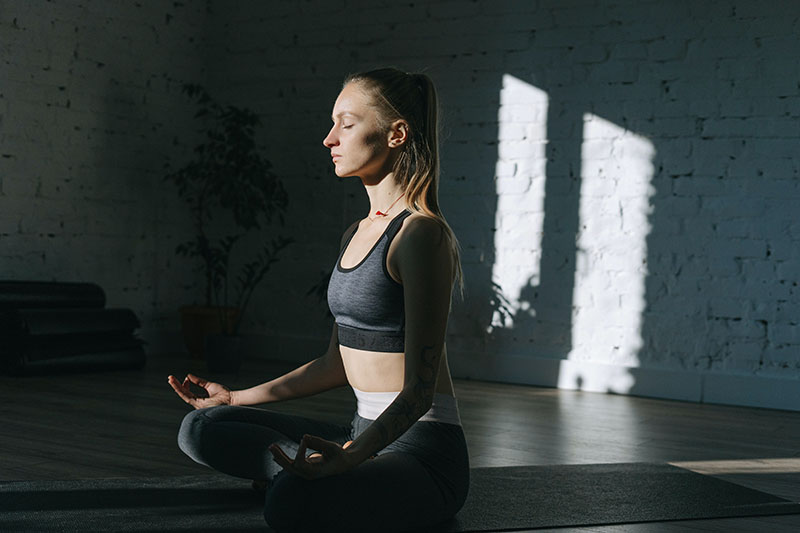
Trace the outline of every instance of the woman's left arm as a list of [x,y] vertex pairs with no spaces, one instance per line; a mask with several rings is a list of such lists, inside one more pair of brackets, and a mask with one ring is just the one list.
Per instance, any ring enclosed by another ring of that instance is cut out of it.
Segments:
[[357,464],[370,457],[388,445],[400,436],[426,412],[430,409],[433,400],[444,344],[450,305],[453,280],[453,258],[447,236],[441,225],[435,219],[420,217],[410,221],[393,254],[397,270],[404,288],[405,312],[405,366],[404,385],[399,395],[375,421],[359,436],[347,450]]
[[[403,388],[397,397],[376,420],[347,447],[309,435],[303,437],[295,458],[289,458],[276,444],[270,447],[276,461],[287,470],[306,478],[316,478],[345,472],[371,457],[394,441],[413,425],[432,405],[445,338],[453,280],[453,258],[446,233],[438,222],[429,218],[420,217],[409,221],[393,252],[394,263],[403,284],[405,308],[405,368]],[[322,455],[306,457],[306,448],[318,450]]]

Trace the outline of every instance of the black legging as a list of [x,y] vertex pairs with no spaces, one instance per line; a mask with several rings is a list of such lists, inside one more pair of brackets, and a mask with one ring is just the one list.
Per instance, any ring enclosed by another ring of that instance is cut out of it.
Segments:
[[460,509],[466,499],[469,483],[469,468],[466,444],[461,426],[436,422],[417,422],[402,436],[379,453],[349,472],[310,481],[283,471],[274,461],[267,447],[277,442],[290,457],[294,456],[304,434],[311,434],[342,444],[359,436],[372,421],[356,415],[350,427],[249,407],[219,406],[190,412],[183,420],[178,437],[179,447],[196,462],[233,476],[268,481],[264,513],[267,523],[278,532],[362,531],[401,532],[423,528],[448,520]]

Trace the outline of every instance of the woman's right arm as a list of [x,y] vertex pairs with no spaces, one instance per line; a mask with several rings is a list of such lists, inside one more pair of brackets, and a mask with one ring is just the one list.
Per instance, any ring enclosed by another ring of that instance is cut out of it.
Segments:
[[339,348],[337,326],[334,322],[333,329],[328,349],[322,356],[307,363],[292,371],[270,381],[247,389],[231,391],[230,405],[251,405],[286,400],[309,396],[348,384]]

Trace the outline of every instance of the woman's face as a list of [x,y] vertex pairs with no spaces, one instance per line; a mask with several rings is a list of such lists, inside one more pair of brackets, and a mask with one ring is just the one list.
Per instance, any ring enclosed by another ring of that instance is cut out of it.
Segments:
[[336,100],[332,114],[333,126],[323,142],[324,146],[330,149],[337,177],[357,176],[372,182],[371,178],[381,179],[392,170],[390,159],[389,134],[380,127],[378,115],[376,109],[371,103],[371,97],[356,83],[351,82],[344,87]]

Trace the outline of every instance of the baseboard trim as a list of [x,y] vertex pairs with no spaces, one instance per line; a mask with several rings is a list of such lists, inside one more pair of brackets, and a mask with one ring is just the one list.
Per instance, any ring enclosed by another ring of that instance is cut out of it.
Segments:
[[577,390],[638,396],[685,401],[800,411],[800,380],[777,377],[679,371],[665,369],[637,368],[603,364],[592,362],[536,357],[506,355],[502,356],[489,356],[483,353],[458,352],[449,352],[449,364],[454,378],[460,378]]
[[800,411],[800,380],[767,376],[750,376],[738,375],[706,374],[704,388],[704,401],[710,403],[717,403],[796,411]]

